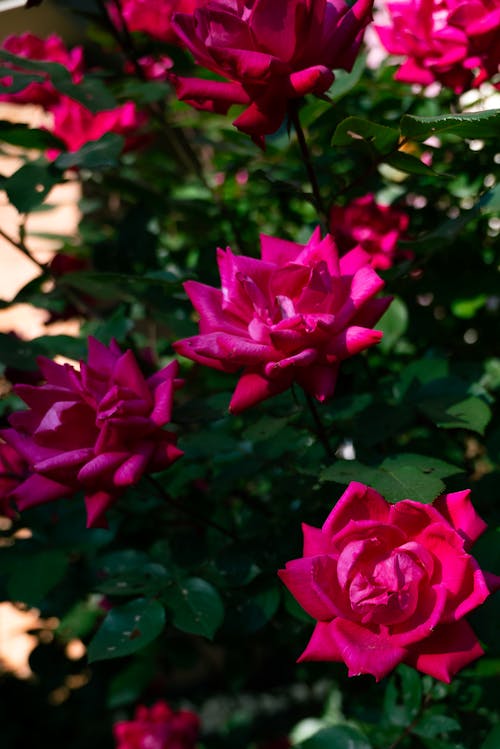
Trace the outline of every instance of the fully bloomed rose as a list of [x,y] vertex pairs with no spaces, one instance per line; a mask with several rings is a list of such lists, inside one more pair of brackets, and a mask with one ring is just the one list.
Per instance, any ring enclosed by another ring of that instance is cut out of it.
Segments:
[[139,706],[132,721],[124,721],[116,723],[113,728],[116,745],[116,749],[194,749],[198,737],[200,722],[196,714],[187,710],[173,711],[165,701],[158,701],[150,708]]
[[390,18],[390,25],[376,25],[382,43],[391,54],[402,55],[406,58],[394,77],[398,80],[425,85],[438,81],[458,93],[481,84],[500,72],[500,0],[394,0],[386,3]]
[[[122,14],[129,30],[142,32],[162,41],[173,43],[178,41],[176,34],[172,27],[171,22],[173,14],[177,12],[186,13],[191,13],[198,7],[204,4],[207,0],[121,0]],[[110,9],[114,20],[119,28],[120,22],[112,3]]]
[[351,69],[362,39],[364,28],[371,19],[372,0],[359,0],[351,7],[343,0],[213,0],[190,15],[176,14],[173,19],[173,26],[182,42],[192,53],[197,63],[227,80],[219,81],[196,78],[173,78],[178,97],[197,108],[225,114],[233,103],[247,107],[234,122],[235,126],[262,144],[263,137],[277,130],[285,117],[289,100],[301,97],[308,93],[323,94],[334,81],[333,68]]
[[70,496],[80,489],[85,493],[88,527],[104,525],[104,516],[109,507],[126,488],[136,484],[145,473],[162,471],[183,454],[176,446],[176,435],[161,428],[170,421],[174,389],[180,384],[176,377],[178,366],[175,361],[148,379],[144,378],[131,351],[122,352],[114,340],[109,347],[89,337],[88,363],[81,362],[79,371],[69,364],[60,365],[41,356],[37,362],[47,382],[42,386],[18,385],[14,390],[29,406],[28,410],[14,413],[9,420],[12,428],[3,431],[2,436],[29,464],[30,476],[10,493],[20,510],[56,499]]
[[[71,75],[74,83],[78,83],[83,78],[83,48],[78,46],[68,50],[60,37],[54,34],[44,39],[38,37],[30,33],[25,33],[20,35],[13,35],[6,38],[2,45],[5,50],[18,56],[26,58],[26,67],[21,68],[23,72],[30,71],[29,60],[59,63],[65,67]],[[31,71],[45,80],[31,83],[24,89],[16,93],[2,93],[2,83],[9,86],[12,82],[12,78],[8,76],[0,78],[0,100],[6,100],[21,103],[30,103],[39,104],[45,108],[58,101],[60,95],[53,86],[48,75],[41,71]],[[12,63],[2,61],[2,68],[19,69]]]
[[320,529],[303,524],[304,549],[302,558],[291,561],[278,574],[305,611],[318,621],[308,645],[299,660],[337,661],[346,663],[350,676],[368,673],[379,680],[402,662],[447,683],[457,671],[481,655],[483,651],[465,616],[485,601],[492,592],[500,587],[500,578],[480,569],[476,560],[467,552],[486,527],[470,502],[468,490],[442,495],[430,506],[406,499],[391,506],[378,492],[354,481],[349,486]]
[[344,252],[358,246],[370,254],[372,267],[384,270],[392,266],[397,253],[397,243],[404,236],[409,224],[409,217],[404,211],[390,206],[377,203],[372,193],[355,199],[345,206],[333,206],[330,212],[330,230],[334,236],[340,250]]
[[377,343],[383,334],[371,329],[390,303],[390,298],[374,298],[385,284],[370,265],[370,256],[359,247],[340,258],[331,234],[322,239],[319,227],[306,245],[268,236],[261,235],[261,260],[233,254],[230,249],[218,251],[218,262],[222,285],[221,290],[193,281],[185,282],[185,289],[200,317],[200,334],[177,342],[174,347],[177,352],[195,361],[226,372],[243,371],[230,403],[230,411],[238,412],[287,389],[295,382],[320,402],[330,398],[333,394],[341,361]]

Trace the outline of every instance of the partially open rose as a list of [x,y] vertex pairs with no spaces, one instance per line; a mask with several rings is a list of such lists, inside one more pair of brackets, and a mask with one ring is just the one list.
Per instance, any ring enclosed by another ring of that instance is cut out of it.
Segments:
[[310,641],[299,660],[338,661],[346,663],[350,675],[373,674],[378,681],[402,661],[446,683],[460,669],[481,655],[483,651],[473,631],[464,618],[500,586],[500,578],[482,570],[467,550],[486,528],[470,502],[468,490],[443,495],[430,506],[406,499],[392,506],[378,493],[365,485],[352,482],[320,529],[304,525],[304,556],[288,563],[278,574],[302,607],[314,618],[318,620]]

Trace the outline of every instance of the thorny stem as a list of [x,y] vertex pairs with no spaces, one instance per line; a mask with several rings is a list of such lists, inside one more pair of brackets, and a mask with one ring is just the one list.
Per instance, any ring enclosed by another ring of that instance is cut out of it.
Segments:
[[296,101],[291,101],[289,105],[289,116],[295,130],[304,165],[306,169],[311,186],[316,210],[323,229],[325,229],[326,219],[326,213],[311,155],[300,120],[298,107]]
[[191,512],[183,503],[176,500],[168,494],[160,483],[156,479],[151,476],[146,476],[146,478],[151,485],[155,488],[157,492],[167,503],[187,516],[196,523],[210,527],[234,541],[239,541],[236,535],[212,519],[198,515],[194,518]]
[[313,397],[308,393],[304,391],[307,404],[312,416],[316,429],[317,436],[325,451],[327,458],[331,459],[333,453],[325,427],[322,421]]

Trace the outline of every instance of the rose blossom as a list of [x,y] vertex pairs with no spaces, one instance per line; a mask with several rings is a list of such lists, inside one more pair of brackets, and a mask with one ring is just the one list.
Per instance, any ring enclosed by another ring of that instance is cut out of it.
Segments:
[[438,81],[458,93],[472,87],[476,87],[499,72],[500,60],[500,0],[394,0],[386,3],[390,18],[390,25],[376,25],[381,42],[391,54],[402,55],[406,58],[394,77],[398,80],[425,85]]
[[10,497],[11,493],[26,477],[28,470],[28,466],[26,462],[23,458],[11,445],[1,442],[0,445],[0,514],[12,518],[14,514],[10,504]]
[[500,587],[500,578],[482,570],[467,550],[487,527],[470,503],[468,490],[442,495],[430,506],[407,499],[390,506],[374,489],[352,481],[320,529],[303,524],[304,557],[290,562],[278,574],[302,607],[318,621],[308,645],[299,660],[340,661],[347,665],[350,676],[369,673],[379,680],[402,661],[446,683],[460,669],[481,655],[483,651],[473,631],[463,617],[480,605],[492,592]]
[[200,109],[224,113],[234,104],[246,105],[246,109],[234,122],[236,127],[249,134],[262,146],[264,135],[276,132],[285,117],[288,101],[310,93],[323,94],[334,81],[333,68],[351,69],[362,39],[364,28],[371,19],[372,0],[359,0],[351,7],[343,0],[214,0],[190,15],[174,14],[173,26],[182,42],[192,53],[197,63],[227,80],[223,81],[180,77],[172,79],[179,98]]
[[398,240],[404,236],[409,223],[409,217],[405,212],[391,206],[377,203],[372,193],[355,199],[345,206],[332,206],[330,213],[330,230],[334,236],[339,249],[344,252],[358,246],[370,254],[372,267],[384,270],[391,267],[396,256]]
[[[58,102],[49,108],[54,117],[50,132],[64,142],[68,151],[73,152],[77,151],[88,142],[97,140],[107,133],[112,132],[124,136],[126,140],[126,147],[131,148],[137,145],[142,140],[138,130],[143,126],[147,119],[146,115],[138,111],[134,102],[127,102],[111,110],[106,110],[93,113],[77,101],[65,96],[61,96]],[[51,150],[48,155],[53,158],[58,155],[57,151]]]
[[142,705],[136,708],[134,720],[119,722],[114,725],[113,730],[117,749],[195,749],[200,725],[198,715],[188,710],[173,711],[165,701],[158,701],[150,709]]
[[[198,7],[208,0],[121,0],[122,13],[129,31],[143,32],[159,40],[172,43],[178,42],[177,36],[171,25],[172,15],[177,12],[186,13],[192,13]],[[110,9],[114,22],[120,29],[120,20],[112,3]]]
[[175,446],[177,436],[161,428],[170,420],[174,389],[180,384],[176,377],[178,366],[175,361],[148,379],[144,378],[131,351],[122,352],[114,340],[109,347],[90,337],[88,341],[88,363],[81,362],[79,371],[69,364],[60,365],[44,357],[39,357],[38,362],[47,383],[41,386],[18,385],[14,390],[29,406],[28,410],[14,413],[9,420],[12,428],[3,431],[2,436],[30,465],[31,475],[11,493],[20,510],[73,494],[80,489],[85,492],[88,527],[103,525],[105,512],[126,488],[136,484],[145,473],[164,470],[183,453]]
[[321,402],[333,395],[340,362],[379,341],[383,333],[371,329],[390,303],[390,298],[375,299],[384,283],[370,266],[370,256],[359,247],[340,258],[332,236],[327,234],[323,240],[318,227],[306,245],[268,236],[261,235],[261,260],[233,254],[230,249],[218,251],[218,262],[222,285],[221,290],[193,281],[186,282],[183,286],[200,316],[200,334],[177,342],[174,347],[177,352],[193,360],[226,372],[243,371],[230,403],[230,411],[238,412],[285,390],[295,382]]
[[[13,54],[27,59],[25,68],[19,68],[13,63],[2,61],[2,67],[9,68],[26,72],[30,71],[29,60],[59,63],[64,66],[71,75],[74,83],[80,82],[83,76],[83,48],[78,46],[68,50],[60,37],[54,34],[42,39],[30,33],[25,33],[17,36],[13,35],[6,38],[2,45],[3,49]],[[57,101],[60,95],[53,86],[47,74],[36,69],[35,74],[44,78],[43,82],[33,82],[27,85],[23,90],[16,93],[5,93],[0,96],[0,100],[22,103],[30,103],[39,104],[45,108]],[[2,91],[2,84],[11,85],[13,79],[8,76],[0,79],[0,94]]]

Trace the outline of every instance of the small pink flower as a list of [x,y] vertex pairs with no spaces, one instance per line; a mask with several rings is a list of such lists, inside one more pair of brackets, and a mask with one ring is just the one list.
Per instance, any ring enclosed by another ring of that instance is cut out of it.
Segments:
[[47,383],[40,386],[19,385],[14,390],[28,405],[28,410],[14,413],[9,420],[12,428],[3,431],[2,436],[30,465],[30,476],[12,491],[11,495],[20,510],[56,499],[70,496],[81,489],[85,492],[88,527],[105,525],[104,514],[125,489],[138,483],[144,474],[164,470],[183,453],[176,447],[176,435],[161,428],[170,421],[174,389],[180,384],[176,378],[178,366],[175,361],[148,379],[144,378],[131,351],[122,353],[114,340],[109,347],[90,337],[88,363],[82,362],[79,371],[68,364],[60,365],[41,356],[38,362]]
[[[52,34],[46,39],[42,39],[30,33],[25,33],[17,36],[10,36],[5,39],[2,46],[7,52],[26,58],[26,66],[22,68],[22,72],[30,72],[29,60],[53,62],[63,65],[71,75],[74,83],[80,82],[83,76],[83,48],[78,46],[68,50],[59,36]],[[10,85],[13,79],[8,76],[0,79],[0,100],[22,103],[30,103],[39,104],[45,108],[56,102],[60,95],[53,86],[48,75],[38,71],[31,71],[44,78],[44,82],[33,82],[21,91],[16,93],[2,93],[2,85]],[[2,61],[2,68],[19,69],[14,64]]]
[[320,529],[303,524],[304,540],[303,557],[289,562],[278,574],[298,602],[317,623],[308,645],[298,660],[337,661],[347,664],[349,675],[372,674],[378,682],[399,663],[406,663],[442,681],[449,682],[456,672],[480,656],[483,651],[465,616],[484,602],[492,592],[500,587],[500,578],[483,570],[467,551],[487,526],[476,513],[470,501],[468,490],[442,495],[430,506],[407,499],[392,505],[373,489],[352,481]]
[[23,482],[28,473],[28,464],[18,452],[11,445],[1,442],[0,445],[0,514],[12,518],[14,513],[10,504],[10,498],[11,494],[19,484]]
[[[65,143],[68,151],[73,152],[77,151],[88,142],[97,140],[110,131],[125,136],[127,148],[132,148],[140,143],[143,139],[140,134],[140,129],[147,120],[147,116],[137,110],[136,105],[132,102],[127,102],[111,110],[101,111],[94,113],[75,100],[62,95],[57,102],[49,108],[54,117],[53,124],[50,129],[53,134]],[[58,153],[53,150],[49,152],[49,157],[56,157]]]
[[371,329],[390,303],[390,298],[374,298],[385,284],[370,266],[370,256],[359,247],[340,258],[332,236],[321,239],[319,227],[306,245],[262,235],[261,240],[262,259],[233,255],[230,249],[218,251],[218,262],[222,285],[221,290],[193,281],[186,282],[185,289],[200,317],[200,334],[177,342],[174,347],[177,352],[195,361],[226,372],[244,369],[229,406],[231,411],[238,412],[287,389],[295,382],[321,402],[333,395],[341,361],[379,342],[383,333]]
[[200,721],[196,714],[187,710],[173,711],[165,701],[158,701],[150,708],[139,706],[132,721],[125,721],[116,723],[113,729],[117,749],[195,749],[200,727]]
[[333,206],[330,212],[330,230],[334,236],[339,249],[344,252],[358,246],[370,254],[372,267],[384,270],[392,266],[397,255],[397,243],[404,236],[409,224],[409,217],[405,212],[394,207],[377,203],[372,193],[355,199],[345,206]]
[[[172,16],[175,12],[191,13],[198,7],[208,0],[120,0],[124,19],[129,31],[135,31],[142,32],[162,41],[173,43],[179,42],[171,24]],[[120,19],[111,2],[110,9],[115,24],[120,28]]]
[[301,97],[309,93],[322,94],[330,87],[334,79],[333,68],[351,69],[361,44],[364,28],[371,19],[372,0],[359,0],[351,7],[343,0],[219,0],[214,0],[188,15],[177,13],[173,19],[173,27],[198,64],[222,77],[224,81],[195,78],[172,77],[178,97],[197,108],[225,114],[233,104],[245,105],[246,109],[234,122],[235,126],[252,137],[258,144],[263,145],[264,136],[277,130],[285,117],[289,100]]
[[500,16],[500,0],[389,0],[386,4],[390,17],[390,25],[380,25],[376,27],[382,43],[391,54],[402,55],[406,58],[394,77],[401,81],[426,85],[437,81],[459,93],[472,87],[476,87],[500,72],[500,47],[499,38]]

